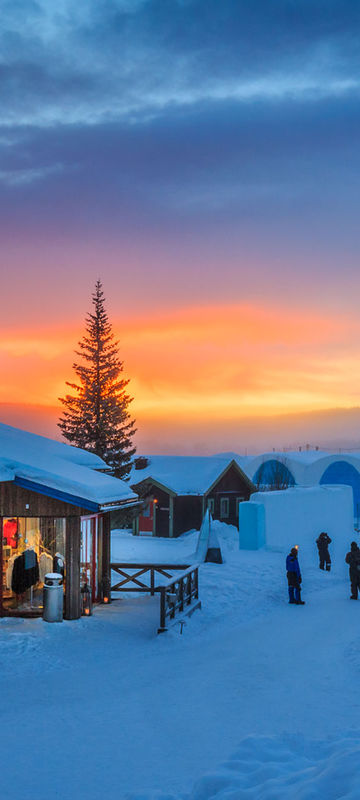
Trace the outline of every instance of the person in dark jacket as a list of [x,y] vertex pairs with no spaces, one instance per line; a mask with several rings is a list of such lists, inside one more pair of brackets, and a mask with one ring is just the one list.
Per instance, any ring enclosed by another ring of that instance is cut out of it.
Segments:
[[303,600],[301,600],[301,593],[300,588],[302,580],[300,568],[298,560],[298,547],[293,547],[286,559],[286,566],[288,583],[289,601],[290,604],[294,604],[301,605],[305,604]]
[[319,536],[316,542],[318,548],[319,556],[319,568],[323,570],[326,564],[326,571],[330,571],[331,567],[331,560],[328,547],[332,540],[331,539],[326,532],[322,532]]
[[360,550],[356,542],[354,540],[351,544],[351,550],[347,554],[345,558],[346,563],[349,565],[349,572],[351,587],[351,595],[350,599],[358,600],[358,591],[360,587]]

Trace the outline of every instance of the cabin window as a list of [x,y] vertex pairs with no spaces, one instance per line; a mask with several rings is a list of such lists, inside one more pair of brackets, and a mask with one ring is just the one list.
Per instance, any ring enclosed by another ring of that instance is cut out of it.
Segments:
[[54,572],[61,573],[64,577],[65,567],[65,519],[8,517],[3,519],[2,534],[2,607],[3,613],[21,615],[41,613],[43,606],[43,590],[45,575]]
[[214,498],[209,498],[207,501],[207,507],[211,514],[214,514],[214,509],[215,503]]
[[229,498],[221,498],[220,503],[220,519],[225,519],[229,517]]

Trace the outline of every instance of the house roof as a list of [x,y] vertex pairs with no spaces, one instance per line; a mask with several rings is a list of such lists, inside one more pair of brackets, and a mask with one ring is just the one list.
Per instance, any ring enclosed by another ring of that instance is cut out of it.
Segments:
[[[204,495],[234,460],[225,457],[199,456],[157,456],[148,456],[148,465],[142,469],[133,468],[129,479],[130,485],[134,487],[146,480],[152,480],[174,493],[181,495]],[[247,475],[242,470],[239,457],[235,463],[242,473],[246,481],[251,482]]]
[[84,451],[56,441],[7,426],[0,425],[0,482],[13,481],[18,485],[87,509],[93,511],[98,511],[110,506],[115,507],[137,501],[137,497],[126,482],[95,470],[105,462],[95,456],[88,460],[87,456],[93,455]]
[[21,447],[21,451],[31,455],[33,453],[59,457],[67,461],[94,469],[108,469],[108,466],[102,458],[86,450],[72,446],[68,444],[2,423],[0,423],[0,456],[4,455],[8,456],[19,453],[19,447]]

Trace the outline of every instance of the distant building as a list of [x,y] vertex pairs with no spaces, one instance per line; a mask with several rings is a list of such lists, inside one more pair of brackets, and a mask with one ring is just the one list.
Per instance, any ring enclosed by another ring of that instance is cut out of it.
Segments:
[[138,460],[130,476],[130,485],[143,501],[142,511],[135,521],[134,533],[145,533],[156,536],[176,537],[191,529],[199,529],[205,510],[209,508],[214,518],[233,525],[237,525],[239,503],[249,499],[251,493],[255,491],[254,485],[237,461],[219,457],[152,456]]

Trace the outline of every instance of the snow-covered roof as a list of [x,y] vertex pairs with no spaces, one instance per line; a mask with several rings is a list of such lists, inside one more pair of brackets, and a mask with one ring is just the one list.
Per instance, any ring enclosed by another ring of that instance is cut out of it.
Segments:
[[23,455],[25,452],[27,458],[33,457],[33,455],[41,453],[48,456],[56,456],[79,465],[95,469],[106,469],[107,465],[100,457],[83,449],[75,447],[59,441],[1,423],[0,424],[0,457],[3,455],[16,457],[20,450]]
[[[152,479],[177,494],[203,495],[219,477],[233,460],[222,457],[202,456],[168,456],[157,455],[146,457],[149,463],[144,469],[133,468],[130,477],[130,485],[135,486],[145,480]],[[236,462],[241,470],[241,458],[237,457]],[[244,474],[244,478],[248,479],[248,475]]]
[[14,428],[9,432],[2,430],[10,427],[0,425],[0,481],[14,481],[19,485],[95,511],[109,505],[114,506],[136,501],[137,497],[128,484],[118,479],[94,470],[96,456],[91,459],[88,465],[83,464],[85,452],[70,446]]

